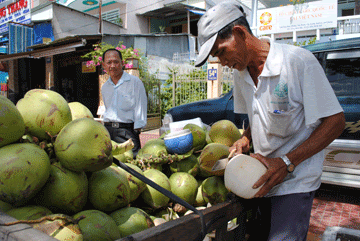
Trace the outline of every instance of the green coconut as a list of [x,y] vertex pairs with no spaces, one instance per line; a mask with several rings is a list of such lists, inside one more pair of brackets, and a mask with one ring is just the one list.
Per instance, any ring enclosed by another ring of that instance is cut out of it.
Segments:
[[86,106],[79,102],[72,102],[68,103],[68,104],[71,111],[72,119],[73,120],[83,118],[94,118],[91,112]]
[[79,172],[75,172],[67,169],[62,166],[60,162],[56,162],[51,165],[50,176],[48,180],[42,190],[37,194],[35,198],[35,202],[39,205],[47,207],[51,210],[56,213],[62,213],[73,214],[78,212],[82,210],[85,205],[87,201],[88,195],[88,180],[86,175],[84,171]]
[[131,163],[131,162],[133,159],[133,151],[131,150],[129,150],[124,153],[116,155],[114,155],[112,156],[120,161],[120,162],[125,163]]
[[129,204],[130,200],[130,186],[128,181],[126,175],[118,170],[119,167],[111,166],[100,171],[94,172],[89,179],[89,202],[93,205],[95,209],[106,212],[111,212],[117,209],[124,207]]
[[168,155],[164,140],[157,138],[159,139],[153,139],[146,142],[144,146],[140,149],[137,155],[136,159],[147,158],[151,156],[154,157],[159,157],[164,154],[164,155]]
[[1,200],[0,201],[0,211],[4,212],[8,212],[7,211],[14,208],[13,206]]
[[209,131],[206,131],[206,143],[208,144],[213,143],[213,142],[210,137],[209,135]]
[[[151,207],[155,209],[157,209],[163,207],[167,205],[170,199],[149,185],[147,184],[145,189],[141,194],[141,196],[145,203],[149,205]],[[171,191],[171,188],[170,183],[168,178],[165,174],[158,170],[154,169],[149,169],[144,171],[144,176],[169,191]]]
[[16,218],[18,220],[35,220],[43,217],[49,215],[53,214],[50,210],[45,207],[41,206],[29,205],[31,206],[25,206],[17,208],[12,209],[6,212],[9,216]]
[[202,184],[203,180],[197,180],[198,184],[198,187],[196,196],[194,204],[193,204],[195,207],[204,206],[206,205],[206,201],[204,199],[202,192]]
[[110,215],[115,221],[120,231],[121,236],[124,237],[128,236],[135,233],[145,230],[149,228],[154,227],[154,222],[146,212],[139,208],[133,207],[127,207],[115,211],[110,214]]
[[204,176],[204,174],[209,175],[224,176],[224,170],[213,171],[211,170],[212,168],[218,160],[223,158],[227,158],[230,153],[229,151],[229,147],[223,144],[217,143],[211,143],[207,145],[206,145],[202,151],[199,157],[200,170],[203,172],[201,176]]
[[206,133],[204,129],[198,125],[189,123],[184,126],[183,129],[188,129],[191,131],[193,138],[193,145],[194,151],[197,151],[203,149],[203,148],[206,144]]
[[0,95],[0,147],[13,143],[17,141],[24,135],[25,131],[25,125],[24,120],[18,109],[16,107],[10,100],[5,97]]
[[42,89],[32,89],[26,93],[24,97],[17,102],[16,106],[24,119],[26,130],[28,133],[42,140],[47,139],[49,140],[51,137],[57,135],[63,127],[67,124],[72,121],[71,111],[69,106],[67,102],[61,95],[54,91]]
[[170,165],[170,169],[172,173],[179,172],[186,172],[194,176],[195,176],[198,174],[199,170],[199,164],[198,160],[196,156],[192,154],[191,156],[180,161],[172,162]]
[[202,194],[205,201],[206,202],[212,204],[210,205],[215,205],[222,202],[226,201],[227,194],[229,193],[225,186],[224,181],[222,177],[214,176],[213,176],[204,180],[202,184]]
[[57,158],[65,168],[74,171],[84,171],[93,172],[101,170],[111,165],[113,160],[112,151],[112,146],[109,132],[107,130],[102,124],[92,119],[86,118],[80,118],[82,119],[77,119],[67,124],[59,133],[54,144],[54,149]]
[[195,203],[198,187],[198,183],[196,179],[191,174],[184,172],[179,172],[172,174],[169,178],[169,180],[171,188],[172,193],[173,193],[191,205]]
[[[123,173],[126,176],[129,183],[130,189],[130,202],[132,202],[137,199],[142,192],[146,189],[146,184],[142,181],[137,178],[128,172],[123,169],[119,167],[117,167],[119,171]],[[125,164],[140,174],[143,175],[143,172],[138,166],[128,163]]]
[[17,143],[13,144],[10,144],[0,148],[0,199],[3,201],[15,206],[19,206],[24,204],[28,201],[45,185],[50,173],[50,162],[49,157],[45,151],[35,144],[27,143]]
[[40,222],[34,223],[30,223],[29,225],[36,229],[41,231],[58,240],[65,241],[83,241],[83,236],[81,232],[80,228],[76,220],[69,216],[62,214],[52,214],[37,220]]
[[133,139],[128,139],[128,140],[122,143],[118,143],[112,140],[111,139],[112,149],[112,153],[114,157],[116,157],[122,154],[128,153],[125,155],[128,156],[131,152],[131,160],[133,157],[132,152],[133,146],[134,148],[134,144],[132,140]]
[[217,143],[223,144],[229,147],[231,147],[234,143],[235,142],[241,138],[241,134],[240,134],[239,130],[234,123],[228,120],[222,120],[215,122],[211,127],[209,132],[209,136],[212,142]]
[[85,210],[74,215],[73,218],[76,219],[80,217],[83,217],[78,224],[83,235],[83,241],[111,241],[116,240],[121,238],[120,231],[117,226],[113,218],[112,218],[107,214],[98,210]]

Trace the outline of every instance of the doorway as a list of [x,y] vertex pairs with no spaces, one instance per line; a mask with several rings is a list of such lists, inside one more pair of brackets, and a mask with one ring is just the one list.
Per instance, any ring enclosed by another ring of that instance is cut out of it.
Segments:
[[69,102],[79,102],[84,105],[92,112],[93,116],[97,116],[96,113],[98,108],[99,100],[99,81],[97,72],[91,73],[82,73],[82,60],[80,55],[76,53],[67,54],[59,55],[54,56],[54,61],[56,66],[55,83],[55,87],[58,92]]
[[30,58],[23,58],[18,60],[18,77],[19,91],[18,100],[16,100],[16,102],[23,97],[26,93],[28,91],[32,89],[45,89],[46,70],[45,67],[45,59],[43,58],[38,59]]

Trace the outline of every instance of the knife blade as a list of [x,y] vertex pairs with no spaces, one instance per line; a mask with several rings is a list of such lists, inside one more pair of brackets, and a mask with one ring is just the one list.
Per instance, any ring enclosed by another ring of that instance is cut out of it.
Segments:
[[214,165],[211,170],[214,171],[224,170],[226,167],[229,161],[234,155],[236,151],[236,149],[233,149],[230,153],[228,157],[226,158],[219,159]]

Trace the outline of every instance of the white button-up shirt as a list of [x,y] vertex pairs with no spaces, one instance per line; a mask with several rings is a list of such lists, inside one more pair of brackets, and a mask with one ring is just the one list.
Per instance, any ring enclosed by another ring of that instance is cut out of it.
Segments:
[[[239,113],[248,113],[254,149],[255,153],[271,158],[279,157],[288,153],[304,142],[320,123],[320,119],[343,111],[325,74],[320,64],[310,51],[292,45],[278,44],[266,37],[261,39],[270,42],[270,49],[262,72],[258,78],[258,86],[255,85],[248,71],[235,71],[234,88],[234,112]],[[287,175],[283,183],[275,186],[266,196],[270,196],[313,191],[320,187],[324,155],[321,151],[298,165],[293,173]]]
[[142,128],[146,126],[147,120],[147,98],[145,89],[143,84],[141,80],[137,77],[129,74],[124,71],[122,76],[116,85],[113,82],[110,77],[104,84],[101,89],[102,97],[106,108],[103,117],[104,122],[111,122],[134,123],[134,129]]

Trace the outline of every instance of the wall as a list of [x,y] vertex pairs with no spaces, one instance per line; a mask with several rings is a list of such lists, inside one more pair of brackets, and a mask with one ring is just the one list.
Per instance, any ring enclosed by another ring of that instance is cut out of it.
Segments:
[[[116,9],[119,9],[120,13],[120,17],[122,20],[123,26],[125,29],[127,24],[126,17],[126,4],[122,3],[116,3],[108,5],[104,6],[103,5],[101,9],[103,13]],[[87,11],[86,13],[93,15],[98,15],[99,13],[99,9],[94,9],[96,10]]]
[[157,0],[149,0],[145,1],[129,1],[126,5],[126,11],[121,13],[120,17],[124,20],[126,21],[126,23],[122,32],[122,33],[131,34],[136,34],[140,33],[145,34],[149,33],[149,18],[137,15],[136,14],[136,13],[149,11],[163,6],[164,2],[159,3],[159,1]]
[[[121,33],[132,34],[137,34],[139,33],[146,34],[154,32],[159,32],[157,22],[149,24],[149,20],[147,17],[143,17],[136,14],[146,13],[145,12],[164,7],[166,5],[173,3],[178,2],[178,0],[166,0],[162,1],[156,0],[148,0],[146,1],[129,1],[126,5],[126,13],[122,13],[121,17],[123,20],[126,19],[126,25],[124,29]],[[203,6],[205,3],[199,4],[203,1],[195,0],[190,0],[189,3],[198,6]],[[186,27],[184,32],[187,32],[187,27]]]
[[[99,23],[98,18],[86,13],[82,13],[78,11],[68,8],[62,6],[57,4],[53,4],[53,17],[52,22],[55,40],[57,39],[66,37],[72,35],[85,35],[98,34],[99,27]],[[102,33],[107,34],[119,34],[121,27],[115,24],[111,23],[107,21],[103,21],[103,29]]]
[[104,36],[102,41],[111,44],[115,46],[120,42],[118,41],[123,41],[123,44],[127,47],[132,47],[141,49],[145,56],[152,55],[161,57],[169,59],[172,59],[174,53],[185,53],[189,52],[189,40],[187,34],[151,34],[147,35],[130,35],[108,36]]

